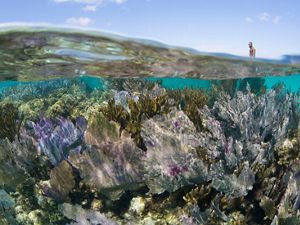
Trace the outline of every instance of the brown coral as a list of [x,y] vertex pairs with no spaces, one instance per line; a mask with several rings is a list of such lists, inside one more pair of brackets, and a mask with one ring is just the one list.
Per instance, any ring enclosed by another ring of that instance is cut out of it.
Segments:
[[209,102],[207,96],[203,90],[193,89],[185,89],[183,90],[169,90],[168,93],[168,97],[175,100],[175,105],[180,107],[194,124],[197,129],[197,130],[201,130],[203,128],[201,119],[198,112],[198,109],[200,109]]
[[102,108],[101,111],[109,121],[117,122],[120,126],[120,130],[125,130],[130,133],[135,142],[140,149],[147,150],[140,135],[141,131],[141,123],[143,118],[150,118],[158,114],[168,113],[169,109],[166,95],[163,95],[152,98],[149,96],[143,96],[142,94],[137,102],[131,99],[128,100],[129,112],[124,109],[121,105],[117,105],[113,99],[109,101],[106,107]]
[[15,136],[19,134],[20,127],[21,125],[21,121],[18,117],[18,110],[16,106],[12,103],[8,102],[4,102],[0,104],[0,139],[4,139],[7,138],[11,141],[13,141],[15,137]]

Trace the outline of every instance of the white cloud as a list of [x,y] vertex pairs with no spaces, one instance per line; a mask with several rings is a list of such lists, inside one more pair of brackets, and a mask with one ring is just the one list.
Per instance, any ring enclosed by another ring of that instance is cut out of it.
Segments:
[[253,21],[254,20],[250,17],[246,17],[245,20],[247,23],[252,23]]
[[281,21],[282,17],[283,16],[275,16],[273,19],[273,23],[276,24],[277,24]]
[[258,18],[260,21],[267,22],[273,22],[274,25],[275,23],[275,25],[279,23],[281,22],[279,21],[281,21],[283,17],[278,15],[279,16],[273,16],[270,14],[266,12],[262,12],[264,13],[260,13],[258,16]]
[[90,11],[95,12],[97,10],[97,6],[95,5],[85,5],[87,6],[83,7],[83,10],[86,11]]
[[72,18],[68,18],[65,22],[66,22],[66,24],[73,26],[87,26],[91,24],[92,22],[92,20],[90,18],[86,17],[70,17]]
[[258,19],[262,21],[269,21],[271,19],[271,15],[269,13],[265,12],[262,13],[258,15]]
[[68,2],[72,3],[76,3],[84,5],[82,9],[85,11],[96,11],[99,6],[104,5],[109,3],[120,4],[118,5],[122,4],[128,0],[50,0],[58,3],[68,3]]
[[27,22],[21,22],[15,21],[17,22],[0,22],[0,28],[4,28],[17,27],[46,27],[51,26],[51,24],[46,22],[33,23]]

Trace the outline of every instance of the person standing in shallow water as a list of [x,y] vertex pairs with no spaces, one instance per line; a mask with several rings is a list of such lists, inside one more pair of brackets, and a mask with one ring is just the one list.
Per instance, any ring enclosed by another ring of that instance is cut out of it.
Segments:
[[253,43],[251,42],[248,43],[249,49],[249,55],[252,59],[253,58],[256,56],[256,50],[253,46]]

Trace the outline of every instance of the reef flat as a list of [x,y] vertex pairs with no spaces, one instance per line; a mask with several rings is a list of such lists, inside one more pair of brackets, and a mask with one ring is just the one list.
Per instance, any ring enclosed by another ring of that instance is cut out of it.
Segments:
[[[0,224],[79,224],[155,224],[190,225],[199,224],[228,225],[249,224],[296,225],[300,223],[299,166],[300,147],[299,92],[289,90],[288,84],[278,83],[270,87],[264,78],[224,80],[213,80],[204,88],[177,88],[170,80],[135,78],[137,79],[76,77],[72,78],[3,86],[0,90]],[[167,81],[173,84],[173,88],[166,84]]]

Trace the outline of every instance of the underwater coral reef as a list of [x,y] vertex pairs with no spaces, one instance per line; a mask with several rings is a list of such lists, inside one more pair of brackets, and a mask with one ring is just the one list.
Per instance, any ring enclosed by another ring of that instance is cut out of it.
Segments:
[[284,85],[277,85],[270,89],[266,88],[265,82],[262,78],[224,81],[213,81],[210,89],[167,89],[159,82],[142,79],[103,79],[102,86],[92,87],[81,78],[40,82],[6,88],[0,92],[0,224],[8,225],[21,224],[51,224],[105,225],[126,224],[191,225],[198,224],[229,225],[250,224],[295,225],[300,224],[300,120],[299,93],[287,91]]

